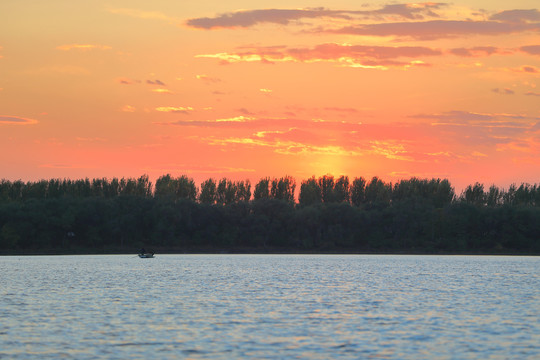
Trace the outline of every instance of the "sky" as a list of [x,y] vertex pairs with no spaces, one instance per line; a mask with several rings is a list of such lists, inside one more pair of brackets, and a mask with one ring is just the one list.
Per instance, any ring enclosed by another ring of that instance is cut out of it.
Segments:
[[327,174],[369,178],[376,176],[391,183],[410,178],[447,178],[457,190],[476,182],[507,188],[512,183],[540,183],[540,7],[537,0],[480,0],[414,3],[379,1],[253,1],[91,0],[7,0],[0,2],[0,179],[31,181],[54,178],[138,177],[147,173],[152,180],[169,172],[172,176],[188,175],[198,184],[209,178],[257,181],[264,177],[292,176],[298,181]]

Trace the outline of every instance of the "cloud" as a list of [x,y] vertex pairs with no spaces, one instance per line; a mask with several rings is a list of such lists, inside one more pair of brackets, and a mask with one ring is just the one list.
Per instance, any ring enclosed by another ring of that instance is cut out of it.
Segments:
[[116,79],[117,82],[124,85],[130,85],[134,83],[133,80],[125,78],[120,78]]
[[257,147],[268,148],[277,154],[298,156],[303,155],[317,156],[321,155],[330,156],[371,156],[382,157],[393,160],[408,161],[413,161],[422,154],[415,154],[406,148],[409,146],[401,139],[397,140],[371,139],[362,142],[354,141],[343,141],[337,144],[334,139],[323,134],[317,134],[310,130],[304,130],[296,128],[291,128],[287,130],[259,131],[247,137],[229,137],[225,138],[209,137],[200,139],[210,145],[226,147],[231,145],[236,146]]
[[357,109],[351,108],[332,107],[325,107],[324,110],[329,111],[341,113],[357,113],[358,111]]
[[405,161],[415,161],[414,157],[410,155],[403,142],[399,141],[386,141],[374,140],[369,142],[370,144],[370,153],[377,155],[382,156],[388,159],[398,160]]
[[226,62],[251,62],[255,61],[264,62],[336,62],[343,66],[371,68],[404,67],[427,65],[421,61],[398,61],[395,59],[406,58],[413,59],[443,55],[440,50],[428,48],[429,47],[407,46],[396,47],[386,46],[372,46],[326,43],[310,48],[262,47],[249,49],[236,53],[224,53],[201,55],[197,55],[198,58],[216,58]]
[[188,114],[190,112],[194,110],[192,107],[179,107],[168,106],[164,107],[157,107],[155,110],[159,112],[178,113]]
[[240,108],[238,109],[237,110],[237,111],[245,115],[253,115],[255,114],[246,108]]
[[540,93],[535,93],[537,92],[528,91],[530,92],[525,93],[525,95],[530,96],[540,96]]
[[67,44],[65,45],[57,46],[56,49],[65,51],[74,50],[86,51],[95,49],[106,50],[112,49],[112,47],[103,45],[87,44]]
[[216,83],[221,82],[221,79],[213,77],[209,77],[208,75],[202,74],[198,74],[200,75],[195,75],[195,78],[198,80],[205,81],[203,82],[210,83]]
[[528,46],[524,46],[520,47],[520,50],[529,54],[534,55],[540,55],[540,45],[532,45]]
[[391,4],[378,9],[361,11],[347,10],[332,10],[324,8],[288,9],[266,9],[244,10],[222,14],[215,17],[192,18],[186,21],[187,26],[201,29],[238,28],[245,28],[257,25],[263,23],[270,23],[282,25],[287,25],[294,21],[305,19],[315,19],[319,18],[338,19],[350,21],[356,18],[379,18],[387,16],[396,16],[407,19],[422,19],[427,16],[432,17],[439,17],[439,15],[434,11],[447,5],[440,3],[427,3],[407,4]]
[[492,92],[505,95],[514,95],[515,93],[516,92],[512,90],[507,88],[501,89],[497,88],[493,88],[495,89],[492,89]]
[[429,20],[431,21],[411,22],[400,22],[368,24],[349,26],[333,30],[326,30],[325,32],[332,33],[365,36],[373,36],[386,37],[391,36],[415,39],[418,40],[434,40],[444,38],[452,38],[461,36],[480,35],[498,35],[509,34],[528,31],[540,31],[540,23],[511,23],[496,21],[453,20]]
[[288,25],[292,23],[306,25],[299,21],[304,19],[321,20],[326,22],[314,28],[309,32],[324,33],[332,33],[365,36],[388,36],[421,40],[429,40],[476,35],[499,35],[530,31],[538,32],[540,28],[540,11],[536,9],[522,10],[524,9],[507,10],[491,15],[486,21],[484,12],[473,12],[464,15],[463,9],[454,9],[453,14],[459,18],[449,19],[443,19],[442,15],[451,15],[439,13],[442,9],[452,6],[447,3],[439,3],[425,2],[417,3],[390,4],[379,8],[368,10],[333,10],[325,8],[287,9],[265,9],[243,10],[218,15],[214,17],[193,18],[186,21],[187,26],[201,29],[246,28],[265,23],[284,25]]
[[457,56],[468,57],[482,57],[489,56],[495,54],[507,53],[496,47],[490,46],[482,46],[484,47],[461,48],[455,48],[450,50],[450,54],[451,53]]
[[38,121],[34,119],[26,118],[15,116],[4,115],[0,115],[0,125],[27,125],[34,124],[38,123]]
[[107,139],[98,137],[91,138],[81,137],[76,137],[76,140],[82,142],[103,142],[107,141]]
[[523,66],[519,69],[518,70],[519,72],[530,73],[540,73],[540,70],[537,68],[533,66]]
[[165,86],[167,85],[161,81],[157,79],[153,80],[146,80],[146,83],[150,85],[154,85]]
[[[256,134],[249,137],[233,137],[225,138],[209,137],[200,139],[210,145],[219,146],[239,145],[251,147],[264,147],[272,149],[276,153],[284,155],[319,155],[342,156],[360,156],[364,153],[359,149],[349,148],[339,145],[318,145],[300,141],[295,141],[286,139],[289,135],[287,131],[282,132],[268,132],[265,134]],[[273,135],[268,139],[267,135]],[[281,139],[283,136],[285,139]]]
[[156,122],[153,124],[162,125],[190,126],[207,127],[212,127],[235,126],[242,125],[256,120],[256,118],[241,115],[236,117],[215,119],[211,120],[180,120],[172,122]]
[[493,15],[489,18],[492,20],[507,22],[512,23],[526,23],[531,22],[540,21],[540,11],[536,9],[523,10],[521,9],[514,10],[506,10]]
[[421,114],[410,116],[414,118],[427,119],[435,120],[431,124],[431,126],[442,127],[449,129],[453,129],[463,137],[471,139],[481,139],[485,142],[493,142],[498,143],[505,142],[510,136],[514,136],[525,133],[531,130],[535,124],[540,120],[540,117],[528,116],[520,114],[500,114],[478,113],[463,111],[449,111],[447,112],[432,114]]
[[455,146],[462,154],[457,159],[464,161],[469,161],[474,157],[478,157],[476,152],[487,154],[497,151],[515,150],[510,144],[520,143],[529,145],[534,143],[535,127],[540,121],[540,117],[517,114],[501,114],[477,113],[462,111],[450,111],[445,113],[416,115],[412,117],[434,120],[430,127],[435,131],[433,137],[442,140],[450,146]]
[[171,90],[162,88],[158,88],[156,89],[152,89],[151,91],[156,93],[165,94],[173,94],[173,92]]
[[[479,113],[454,110],[441,113],[429,114],[420,114],[409,116],[412,118],[439,120],[431,125],[446,125],[450,124],[463,125],[475,124],[483,126],[501,125],[508,124],[505,126],[520,124],[519,127],[525,126],[515,121],[536,120],[539,118],[516,114],[501,114]],[[508,123],[509,120],[512,123]]]

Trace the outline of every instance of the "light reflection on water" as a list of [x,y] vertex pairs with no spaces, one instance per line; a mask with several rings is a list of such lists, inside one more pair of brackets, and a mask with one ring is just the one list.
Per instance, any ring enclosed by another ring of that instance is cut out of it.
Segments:
[[362,358],[415,359],[540,358],[540,257],[321,255],[165,255],[150,260],[125,256],[0,257],[0,358],[27,359],[127,359],[169,359],[182,358],[205,359],[272,358],[357,359]]

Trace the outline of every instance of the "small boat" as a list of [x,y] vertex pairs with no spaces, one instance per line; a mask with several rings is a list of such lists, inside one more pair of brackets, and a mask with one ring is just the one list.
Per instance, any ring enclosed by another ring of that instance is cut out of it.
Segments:
[[154,258],[154,254],[152,253],[142,253],[138,254],[139,258]]

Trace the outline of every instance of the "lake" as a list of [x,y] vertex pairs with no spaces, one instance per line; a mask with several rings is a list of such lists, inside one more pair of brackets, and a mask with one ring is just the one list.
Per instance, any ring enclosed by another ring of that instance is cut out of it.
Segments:
[[104,255],[100,256],[19,256],[0,257],[0,358],[23,359],[285,359],[293,358],[312,359],[540,359],[540,257],[466,256],[322,255],[158,255],[153,259],[140,259],[131,255]]

